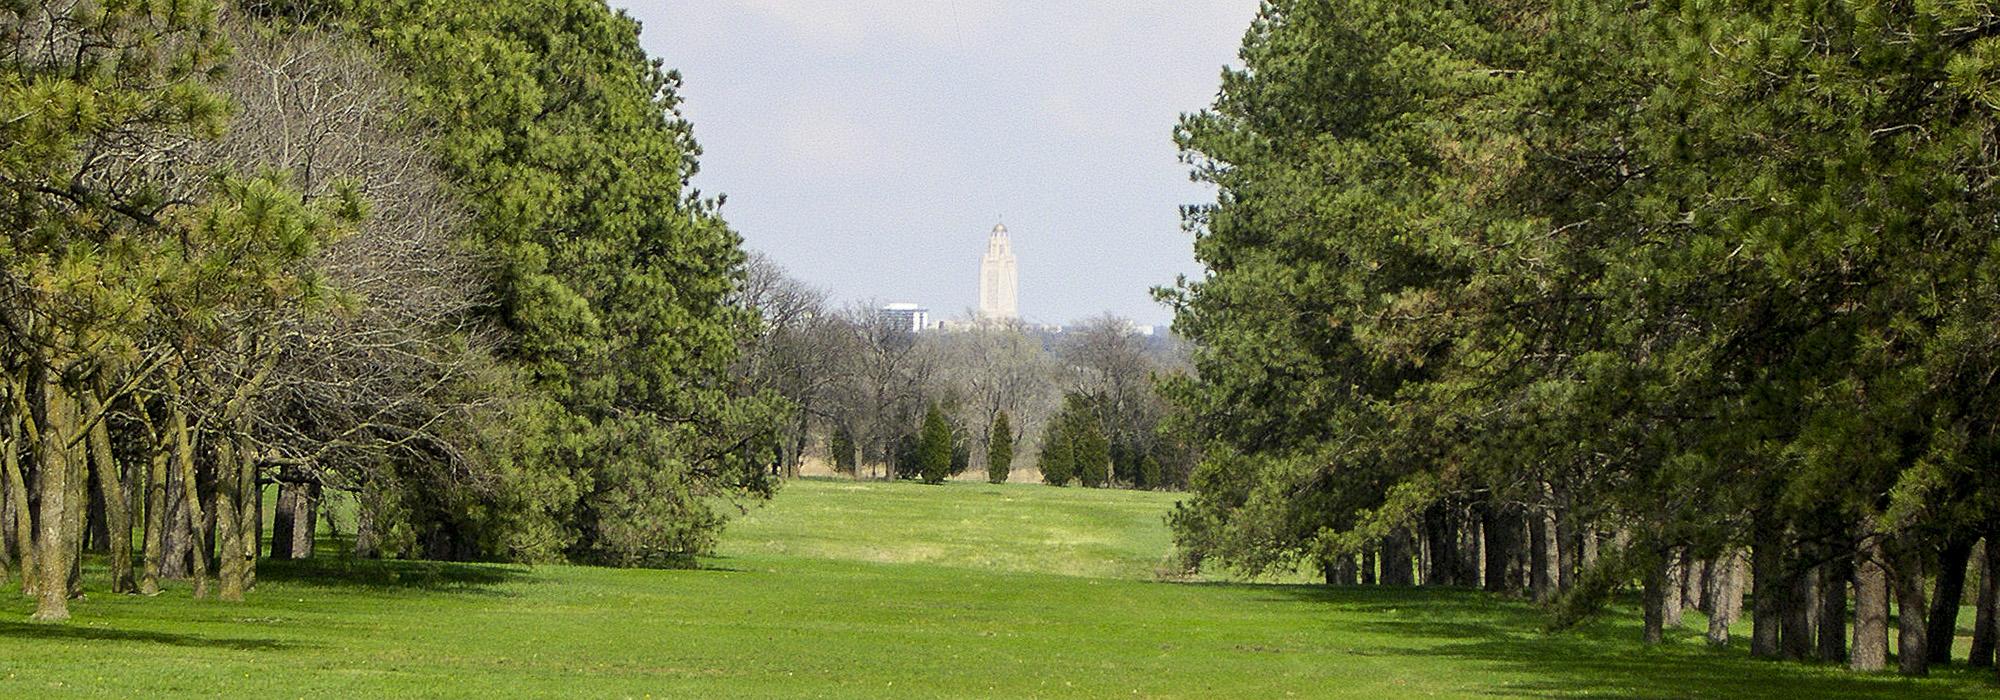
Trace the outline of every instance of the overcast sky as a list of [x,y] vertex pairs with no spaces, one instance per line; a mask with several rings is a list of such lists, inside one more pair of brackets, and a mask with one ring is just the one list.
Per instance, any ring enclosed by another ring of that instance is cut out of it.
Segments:
[[828,290],[839,300],[918,301],[949,317],[976,305],[978,263],[988,231],[1003,216],[1020,262],[1020,312],[1032,321],[1065,322],[1109,311],[1149,324],[1166,324],[1171,314],[1150,299],[1149,288],[1198,271],[1177,207],[1210,199],[1207,188],[1190,183],[1170,137],[1179,114],[1207,106],[1258,8],[1255,0],[612,0],[642,21],[647,50],[684,74],[686,109],[705,152],[695,184],[706,194],[727,194],[724,214],[752,248],[769,254],[796,276]]

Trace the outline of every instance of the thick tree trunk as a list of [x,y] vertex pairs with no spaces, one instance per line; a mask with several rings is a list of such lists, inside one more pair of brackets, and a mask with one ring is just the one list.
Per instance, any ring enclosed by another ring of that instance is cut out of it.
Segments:
[[308,484],[300,503],[299,511],[296,517],[292,552],[295,559],[308,559],[314,557],[319,509],[323,500],[323,487],[320,483],[314,482]]
[[1733,551],[1726,551],[1714,562],[1710,574],[1704,578],[1710,593],[1706,596],[1710,601],[1710,615],[1707,637],[1709,644],[1717,646],[1727,646],[1731,640],[1730,627],[1740,616],[1742,597],[1742,578],[1740,555]]
[[1784,561],[1782,530],[1766,520],[1768,516],[1758,513],[1751,553],[1751,582],[1753,586],[1751,656],[1763,658],[1775,658],[1780,656],[1780,633],[1785,606],[1784,601],[1789,587],[1783,576]]
[[41,496],[36,543],[40,573],[36,588],[37,606],[34,620],[51,622],[68,620],[69,615],[67,604],[71,589],[71,573],[76,562],[81,505],[74,495],[81,459],[70,447],[81,428],[78,410],[69,389],[62,386],[47,369],[40,369],[36,430],[29,431],[37,446],[38,485]]
[[1853,579],[1852,560],[1842,552],[1823,563],[1817,577],[1818,591],[1818,611],[1816,624],[1817,644],[1815,655],[1821,661],[1840,663],[1847,661],[1847,643],[1848,587]]
[[1664,554],[1664,573],[1661,607],[1662,624],[1666,627],[1678,628],[1683,626],[1683,600],[1682,595],[1685,570],[1682,564],[1682,548],[1668,548]]
[[1398,530],[1385,537],[1381,544],[1381,569],[1380,584],[1386,586],[1410,586],[1414,582],[1410,552],[1410,536],[1406,531]]
[[1668,590],[1672,587],[1671,576],[1672,560],[1670,549],[1653,552],[1653,560],[1647,564],[1644,575],[1642,591],[1644,628],[1643,639],[1646,644],[1657,645],[1663,641],[1669,600]]
[[1928,633],[1925,617],[1927,611],[1925,567],[1914,543],[1900,542],[1890,552],[1889,572],[1893,591],[1897,605],[1898,660],[1900,673],[1911,676],[1923,676],[1928,674],[1929,656],[1927,647]]
[[1371,548],[1365,548],[1361,554],[1360,569],[1360,584],[1366,586],[1372,586],[1377,585],[1376,560],[1375,550]]
[[1812,658],[1816,647],[1813,625],[1813,612],[1816,589],[1812,570],[1805,568],[1802,555],[1797,555],[1783,569],[1787,577],[1784,582],[1783,624],[1781,646],[1783,657],[1790,660],[1802,660]]
[[1865,536],[1857,552],[1853,569],[1855,618],[1849,666],[1856,671],[1869,672],[1885,670],[1887,661],[1889,641],[1888,636],[1889,603],[1888,582],[1884,549],[1878,536]]
[[1456,576],[1461,585],[1472,587],[1483,586],[1482,563],[1484,559],[1483,535],[1481,523],[1465,508],[1454,509],[1459,523],[1456,562]]
[[1322,562],[1321,566],[1325,584],[1331,586],[1351,586],[1355,584],[1357,572],[1353,557],[1349,556],[1339,556]]
[[167,484],[165,492],[167,510],[162,535],[162,577],[171,580],[187,579],[192,573],[191,561],[196,531],[188,525],[191,523],[177,462],[169,442]]
[[1681,587],[1683,612],[1690,610],[1705,612],[1710,609],[1707,601],[1705,582],[1711,562],[1695,558],[1693,547],[1683,548],[1681,562],[1682,580]]
[[1983,546],[1981,573],[1976,600],[1975,627],[1968,664],[1977,667],[1991,667],[1996,665],[1995,660],[1996,637],[2000,637],[2000,610],[1996,610],[1996,606],[2000,606],[2000,538],[1989,532]]
[[241,602],[245,594],[245,577],[243,556],[245,533],[242,526],[244,522],[241,512],[246,504],[242,500],[240,457],[233,436],[225,436],[216,441],[217,475],[213,509],[216,521],[216,548],[218,560],[218,598],[228,602]]
[[1559,507],[1555,514],[1556,564],[1555,591],[1559,593],[1567,590],[1573,586],[1583,564],[1582,551],[1583,533],[1577,524],[1571,510],[1565,507]]
[[[138,591],[133,572],[132,515],[125,489],[120,482],[124,470],[115,457],[112,449],[107,420],[94,420],[88,439],[90,458],[96,477],[96,485],[104,511],[104,522],[108,532],[108,550],[112,590],[117,593],[133,593]],[[96,393],[85,391],[82,396],[86,416],[101,416],[107,410]]]
[[144,595],[156,595],[161,592],[160,584],[165,560],[165,532],[169,521],[167,499],[169,456],[167,450],[155,444],[144,478],[144,527],[141,577],[139,583],[139,592]]
[[1484,573],[1482,584],[1485,590],[1491,592],[1511,592],[1517,589],[1516,583],[1511,575],[1516,546],[1518,523],[1510,507],[1494,504],[1490,504],[1481,509],[1481,528],[1483,536],[1484,560]]
[[300,494],[303,486],[281,478],[278,484],[278,494],[272,517],[270,558],[281,560],[294,559],[293,546],[295,541],[294,534],[295,518],[298,510]]
[[1947,540],[1940,554],[1939,566],[1935,581],[1935,589],[1927,617],[1927,645],[1928,661],[1935,665],[1949,664],[1956,636],[1959,608],[1962,601],[1969,558],[1977,537],[1963,535],[1955,535]]

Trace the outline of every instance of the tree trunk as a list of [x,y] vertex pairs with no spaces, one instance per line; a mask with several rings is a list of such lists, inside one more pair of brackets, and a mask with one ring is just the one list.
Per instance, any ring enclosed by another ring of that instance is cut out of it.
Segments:
[[1483,535],[1481,523],[1468,508],[1454,508],[1454,515],[1458,523],[1456,530],[1458,537],[1455,559],[1456,577],[1461,585],[1471,587],[1483,586],[1482,572],[1483,552]]
[[295,558],[293,554],[295,518],[298,510],[301,486],[281,477],[278,486],[278,494],[273,513],[270,557],[279,560],[287,560]]
[[[20,462],[20,448],[24,443],[21,422],[24,416],[16,415],[8,419],[5,426],[7,447],[0,459],[4,465],[11,521],[2,525],[13,538],[21,579],[22,593],[28,596],[35,596],[39,571],[34,535],[34,526],[26,481]],[[13,390],[21,391],[20,385],[16,385]],[[25,403],[17,402],[16,407]]]
[[1376,561],[1376,551],[1371,548],[1364,548],[1361,555],[1359,575],[1361,585],[1368,586],[1377,585]]
[[1752,615],[1751,656],[1762,658],[1777,658],[1780,654],[1780,636],[1786,591],[1790,588],[1783,579],[1782,530],[1769,522],[1767,515],[1759,513],[1753,526],[1754,530],[1751,555]]
[[173,442],[173,461],[179,476],[181,488],[182,511],[186,517],[187,535],[185,539],[190,559],[189,574],[193,581],[192,595],[199,600],[208,594],[208,564],[206,534],[208,518],[202,510],[192,433],[189,426],[185,409],[177,403],[169,402],[169,434]]
[[151,596],[161,592],[160,582],[165,554],[164,541],[168,509],[166,494],[169,452],[156,442],[149,456],[143,491],[145,520],[142,548],[142,568],[139,590],[141,594]]
[[165,495],[166,512],[161,539],[162,578],[175,580],[188,578],[191,574],[191,564],[193,544],[195,530],[188,526],[190,519],[177,461],[173,454],[172,440],[168,437],[167,476]]
[[1783,568],[1786,578],[1783,583],[1784,599],[1782,614],[1783,622],[1781,645],[1783,657],[1790,660],[1802,660],[1812,658],[1815,651],[1816,642],[1813,627],[1813,610],[1816,588],[1813,575],[1803,562],[1803,553],[1795,553],[1794,559]]
[[1442,504],[1436,504],[1429,509],[1425,518],[1424,533],[1428,558],[1423,584],[1427,586],[1452,586],[1463,585],[1456,572],[1458,538],[1448,508]]
[[1644,630],[1643,636],[1645,644],[1656,645],[1663,641],[1667,609],[1669,602],[1668,590],[1672,587],[1671,578],[1672,559],[1670,550],[1652,551],[1653,560],[1647,563],[1642,588]]
[[1995,608],[2000,605],[2000,538],[1989,532],[1984,544],[1980,580],[1976,600],[1975,629],[1972,640],[1969,664],[1976,667],[1995,667],[1996,636],[2000,635],[2000,612]]
[[243,489],[240,481],[243,471],[238,463],[241,459],[234,436],[224,436],[216,441],[216,480],[213,509],[216,521],[216,549],[218,560],[218,596],[221,601],[242,602],[245,594],[245,577],[243,556],[245,533],[242,526],[244,522],[241,512],[246,504],[242,500]]
[[308,559],[313,557],[315,550],[317,526],[319,509],[323,500],[323,486],[315,481],[308,484],[300,500],[300,509],[295,523],[294,538],[292,550],[295,559]]
[[1514,587],[1509,575],[1514,555],[1515,525],[1508,507],[1496,504],[1489,504],[1480,509],[1480,523],[1483,536],[1484,564],[1483,588],[1489,592],[1510,592]]
[[1847,661],[1847,646],[1848,587],[1853,578],[1853,560],[1842,551],[1823,564],[1817,578],[1818,586],[1817,646],[1815,655],[1821,661],[1840,663]]
[[1582,552],[1583,533],[1575,521],[1576,517],[1571,510],[1565,507],[1559,507],[1555,514],[1556,563],[1555,567],[1557,572],[1554,582],[1556,592],[1566,591],[1573,585],[1583,563]]
[[1968,564],[1972,548],[1977,537],[1960,534],[1948,538],[1941,552],[1934,593],[1927,617],[1927,650],[1929,663],[1938,665],[1949,664],[1956,636],[1959,608],[1962,601]]
[[[124,469],[114,456],[110,439],[107,419],[96,419],[89,432],[89,452],[104,513],[104,521],[108,536],[108,549],[112,590],[117,593],[133,593],[138,591],[133,572],[132,515],[125,489],[120,483]],[[91,390],[82,393],[85,416],[101,416],[107,411],[100,398]]]
[[1547,513],[1537,508],[1528,514],[1530,559],[1529,572],[1529,588],[1532,598],[1539,602],[1545,602],[1553,596],[1555,575],[1552,565],[1552,529],[1549,525]]
[[1713,562],[1710,574],[1704,578],[1710,592],[1706,595],[1710,602],[1710,616],[1707,639],[1712,646],[1727,646],[1731,640],[1730,627],[1740,616],[1742,597],[1742,566],[1740,554],[1730,549]]
[[74,531],[80,529],[80,505],[73,497],[76,472],[82,458],[69,447],[81,428],[78,410],[68,388],[62,386],[47,368],[38,368],[39,380],[37,428],[29,430],[38,448],[36,465],[41,499],[36,535],[41,578],[37,583],[37,609],[33,616],[34,620],[52,622],[67,620],[71,578],[79,543]]
[[1706,594],[1706,578],[1710,570],[1711,561],[1695,558],[1693,547],[1683,548],[1681,561],[1682,581],[1682,611],[1694,610],[1706,613],[1710,609]]
[[1864,536],[1853,566],[1855,617],[1849,667],[1855,671],[1870,672],[1885,670],[1888,653],[1888,629],[1889,607],[1888,578],[1885,566],[1885,553],[1879,536]]
[[1384,586],[1410,586],[1413,582],[1413,573],[1410,552],[1410,536],[1406,531],[1398,530],[1384,538],[1381,544],[1381,568],[1380,583]]
[[372,559],[380,556],[378,536],[374,509],[364,497],[356,506],[356,524],[353,554],[357,558]]
[[1926,579],[1921,557],[1914,543],[1900,542],[1890,551],[1889,572],[1897,607],[1898,659],[1900,673],[1911,676],[1923,676],[1928,674],[1929,656],[1927,648],[1928,630],[1925,622],[1926,606]]
[[1683,548],[1670,548],[1664,551],[1664,578],[1661,584],[1663,588],[1660,613],[1664,627],[1678,628],[1683,626],[1683,585],[1686,571],[1682,561],[1683,555]]

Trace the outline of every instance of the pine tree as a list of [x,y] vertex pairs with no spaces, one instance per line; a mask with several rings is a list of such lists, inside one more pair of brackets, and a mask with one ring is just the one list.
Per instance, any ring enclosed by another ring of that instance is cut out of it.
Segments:
[[1010,418],[1004,410],[997,414],[989,431],[988,459],[987,470],[989,482],[996,484],[1006,483],[1009,477],[1013,455],[1013,436]]
[[930,484],[942,484],[949,475],[952,467],[954,446],[952,431],[949,424],[937,406],[933,404],[927,409],[922,425],[919,438],[917,460],[919,472],[923,481]]

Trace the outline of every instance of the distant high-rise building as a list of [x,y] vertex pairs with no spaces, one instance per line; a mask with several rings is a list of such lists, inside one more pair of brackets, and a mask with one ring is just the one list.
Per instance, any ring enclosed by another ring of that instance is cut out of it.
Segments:
[[1018,318],[1018,275],[1015,256],[1012,251],[1005,225],[996,225],[990,234],[986,251],[981,261],[980,276],[980,302],[979,313],[982,318],[997,320],[1012,320]]
[[921,332],[929,326],[929,309],[913,303],[892,303],[878,309],[879,317],[896,328],[914,333]]

